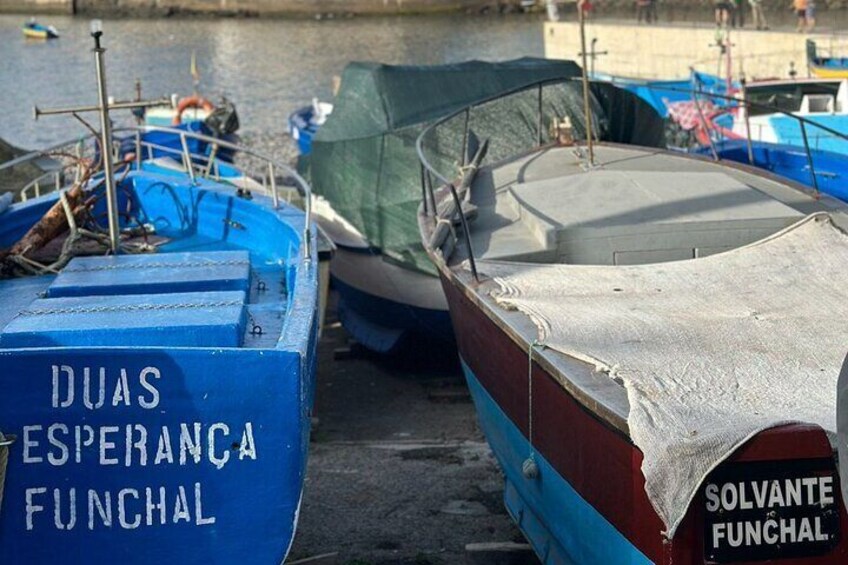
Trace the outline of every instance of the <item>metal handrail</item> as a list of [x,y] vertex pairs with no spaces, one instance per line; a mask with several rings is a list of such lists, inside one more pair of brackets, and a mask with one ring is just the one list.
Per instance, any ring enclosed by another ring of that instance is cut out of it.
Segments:
[[[546,86],[581,81],[580,77],[564,77],[552,79],[547,79],[508,90],[461,108],[429,124],[419,135],[416,140],[416,152],[422,168],[422,194],[425,214],[431,215],[435,218],[438,213],[435,204],[433,184],[427,182],[431,175],[438,179],[443,185],[450,188],[458,213],[462,216],[463,212],[453,182],[441,173],[431,164],[424,151],[424,141],[436,128],[463,114],[468,116],[473,109],[522,92],[539,89],[539,118],[538,147],[542,147],[542,89]],[[698,95],[731,102],[738,107],[753,108],[787,116],[799,122],[814,190],[818,193],[818,184],[806,130],[807,126],[817,128],[838,138],[848,141],[848,135],[822,124],[777,107],[731,96],[697,89],[683,89],[670,86],[652,85],[646,83],[641,86],[654,90],[689,94],[697,100]],[[463,215],[462,222],[464,239],[472,268],[476,273],[476,268],[468,225]],[[460,161],[464,166],[468,131],[468,119],[466,119]],[[616,85],[613,80],[593,81]],[[751,130],[746,127],[746,134],[750,143]],[[718,154],[713,146],[714,157],[718,160]],[[430,203],[429,207],[427,201],[429,197]]]
[[[269,192],[276,210],[279,206],[279,195],[276,180],[276,172],[281,171],[293,180],[296,189],[304,201],[305,224],[303,237],[305,259],[311,260],[312,244],[312,193],[309,184],[294,168],[263,153],[222,139],[195,132],[160,126],[141,125],[115,128],[112,133],[131,133],[136,135],[136,151],[147,149],[148,158],[144,159],[140,154],[136,155],[136,164],[149,159],[153,149],[164,152],[171,152],[182,157],[183,167],[194,183],[198,183],[194,164],[197,160],[208,162],[205,171],[209,172],[214,162],[217,168],[217,162],[210,156],[190,153],[187,141],[191,139],[210,144],[214,147],[232,150],[266,163],[267,173],[271,177]],[[48,157],[64,149],[97,139],[99,135],[90,134],[51,146],[46,149],[30,152],[0,165],[0,173],[5,170],[44,157]],[[181,150],[140,140],[141,134],[152,132],[171,134],[180,139]],[[38,185],[38,181],[46,176],[54,175],[58,177],[67,166],[59,170],[48,172],[27,184],[17,192],[22,193],[31,187]],[[248,176],[264,176],[236,167]],[[38,191],[47,194],[53,190]],[[216,174],[218,181],[220,176]]]

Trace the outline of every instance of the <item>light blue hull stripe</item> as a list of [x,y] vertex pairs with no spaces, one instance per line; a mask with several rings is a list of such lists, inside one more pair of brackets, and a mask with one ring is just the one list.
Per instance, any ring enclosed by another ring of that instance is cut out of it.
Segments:
[[529,442],[496,403],[463,360],[462,365],[474,401],[481,426],[492,449],[506,476],[505,501],[508,510],[545,565],[573,563],[586,564],[650,564],[650,560],[633,545],[567,482],[543,456],[536,452],[535,459],[539,469],[539,477],[533,480],[525,479],[520,470],[530,451]]

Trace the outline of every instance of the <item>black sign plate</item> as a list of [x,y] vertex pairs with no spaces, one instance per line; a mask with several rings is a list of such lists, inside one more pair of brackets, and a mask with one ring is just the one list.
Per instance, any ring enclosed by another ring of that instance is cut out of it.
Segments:
[[737,561],[751,561],[824,555],[838,544],[840,529],[839,505],[840,487],[833,459],[814,459],[723,464],[708,477],[702,488],[704,511],[704,553],[706,562],[719,563]]

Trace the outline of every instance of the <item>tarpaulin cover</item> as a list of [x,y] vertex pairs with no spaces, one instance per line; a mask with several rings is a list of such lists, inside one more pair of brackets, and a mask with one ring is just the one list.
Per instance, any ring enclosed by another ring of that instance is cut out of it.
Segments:
[[748,246],[694,260],[632,266],[552,265],[478,261],[478,268],[500,286],[494,296],[500,305],[526,313],[539,329],[537,339],[543,345],[590,364],[624,383],[629,403],[628,426],[632,440],[644,455],[642,466],[647,494],[672,538],[704,478],[748,439],[765,429],[796,422],[818,425],[832,436],[837,433],[837,383],[845,353],[845,319],[848,313],[844,280],[848,277],[848,236],[834,225],[829,215],[812,215],[772,236]]
[[[431,131],[424,143],[427,157],[447,179],[457,176],[465,138],[489,139],[490,151],[487,162],[525,151],[551,138],[550,127],[554,119],[570,116],[576,135],[583,135],[581,73],[574,62],[527,58],[497,63],[475,61],[441,66],[394,66],[371,63],[350,63],[343,73],[341,87],[334,103],[334,111],[313,139],[310,171],[312,190],[328,199],[334,209],[365,235],[370,244],[382,251],[384,258],[421,271],[434,272],[420,242],[415,213],[421,201],[421,167],[415,148],[416,139],[426,126],[465,107],[498,97],[504,97],[474,107],[468,114],[462,113]],[[663,140],[663,124],[653,109],[636,96],[607,84],[592,84],[592,102],[596,135],[605,140],[661,147]],[[558,79],[569,81],[515,92],[525,87]]]

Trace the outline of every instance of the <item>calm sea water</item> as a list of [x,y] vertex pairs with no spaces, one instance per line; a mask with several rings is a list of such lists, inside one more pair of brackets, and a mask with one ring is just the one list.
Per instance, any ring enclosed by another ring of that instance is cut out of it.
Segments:
[[[109,92],[117,99],[133,98],[135,81],[140,78],[144,97],[191,93],[190,57],[195,50],[201,74],[201,92],[212,97],[224,95],[236,102],[242,125],[242,135],[248,143],[274,147],[285,135],[287,114],[315,97],[330,98],[332,80],[350,60],[371,60],[390,63],[429,64],[456,62],[470,59],[501,60],[530,55],[543,56],[542,21],[534,16],[456,16],[450,17],[363,18],[325,21],[305,21],[222,19],[106,20],[104,24]],[[21,147],[36,148],[73,138],[84,131],[71,117],[46,117],[33,121],[32,104],[44,107],[96,103],[96,87],[88,19],[46,16],[43,21],[57,26],[63,37],[50,42],[25,40],[20,31],[24,16],[0,15],[0,137]]]

